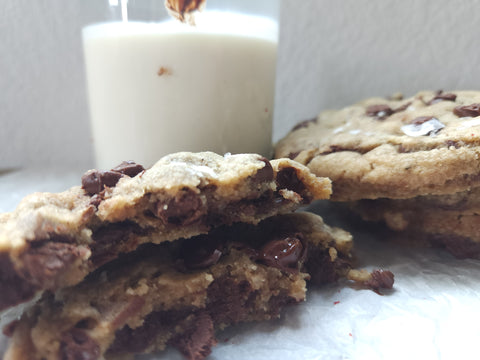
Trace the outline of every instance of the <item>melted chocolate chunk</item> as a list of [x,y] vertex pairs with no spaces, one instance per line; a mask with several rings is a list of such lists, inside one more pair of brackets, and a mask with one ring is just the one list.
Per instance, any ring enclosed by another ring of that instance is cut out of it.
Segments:
[[480,104],[476,103],[474,104],[463,106],[458,106],[454,108],[453,113],[459,117],[475,117],[480,116]]
[[211,353],[211,348],[217,344],[217,341],[214,334],[214,325],[212,320],[206,311],[202,311],[197,314],[195,320],[186,332],[172,339],[169,343],[176,348],[189,360],[202,360]]
[[67,237],[57,237],[44,241],[36,241],[31,244],[31,248],[21,255],[21,259],[24,267],[21,270],[21,276],[34,286],[40,288],[52,289],[56,287],[56,283],[59,275],[78,259],[84,257],[87,250],[70,243],[72,241]]
[[16,270],[13,265],[8,254],[0,254],[0,281],[1,287],[0,306],[0,310],[19,303],[23,302],[32,298],[36,291],[40,289],[53,289],[57,286],[58,276],[79,258],[84,258],[87,250],[79,247],[71,243],[73,239],[63,236],[53,236],[49,240],[39,240],[31,242],[30,248],[20,255],[20,259],[23,265],[21,269]]
[[371,278],[363,283],[365,286],[377,292],[379,289],[392,289],[394,282],[394,276],[392,272],[387,270],[380,270],[376,269],[371,274]]
[[130,161],[123,161],[121,164],[111,169],[111,171],[119,173],[126,175],[130,177],[134,177],[140,173],[145,170],[143,166],[135,163],[136,162]]
[[286,189],[291,190],[301,195],[306,188],[304,184],[298,179],[297,173],[295,169],[291,167],[287,167],[280,170],[277,174],[276,181],[279,189]]
[[222,244],[216,239],[207,235],[202,235],[193,238],[187,239],[183,242],[180,252],[180,255],[184,261],[185,266],[189,269],[199,269],[206,268],[217,263],[221,256],[222,256],[223,248]]
[[425,104],[430,105],[435,104],[435,103],[443,101],[450,101],[455,102],[456,100],[457,95],[452,93],[443,93],[443,91],[441,90],[439,90],[432,99],[428,102]]
[[3,310],[10,306],[16,305],[32,298],[38,288],[31,284],[19,276],[15,270],[8,254],[2,253],[0,256],[0,281],[1,287],[0,306],[0,310]]
[[69,331],[63,333],[60,344],[59,355],[59,360],[95,360],[99,358],[100,354],[100,346],[91,338],[88,335],[85,331],[81,329],[74,328]]
[[379,104],[377,105],[371,105],[367,107],[366,111],[366,115],[373,117],[377,117],[378,119],[382,120],[394,113],[394,112],[388,105],[384,104]]
[[281,240],[273,240],[265,244],[261,249],[259,261],[269,266],[275,267],[283,270],[297,268],[299,262],[305,255],[304,247],[301,240],[297,237],[288,237]]
[[[311,275],[310,282],[315,285],[323,285],[323,284],[336,282],[338,280],[339,276],[337,272],[335,263],[331,259],[327,249],[321,249],[315,248],[310,250],[308,256],[306,264],[306,271]],[[341,261],[340,258],[336,260]]]
[[257,184],[261,184],[265,182],[269,182],[273,180],[274,178],[274,172],[272,167],[270,163],[266,158],[262,157],[260,160],[264,162],[265,166],[262,168],[258,170],[256,174],[252,176],[253,182]]
[[308,127],[309,124],[313,123],[317,123],[317,118],[313,118],[311,119],[305,120],[301,122],[300,122],[293,127],[291,131],[293,131],[292,132],[302,128]]
[[207,211],[206,205],[203,203],[201,198],[192,190],[188,188],[184,188],[177,196],[166,203],[162,202],[158,202],[156,205],[155,214],[159,218],[166,224],[183,225],[189,225],[199,220]]

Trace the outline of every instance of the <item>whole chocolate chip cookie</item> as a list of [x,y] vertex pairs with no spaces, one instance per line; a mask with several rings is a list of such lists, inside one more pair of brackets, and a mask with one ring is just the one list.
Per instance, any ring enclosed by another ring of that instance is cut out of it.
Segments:
[[352,271],[352,278],[374,289],[393,286],[393,276],[388,272],[375,271],[369,275],[350,269],[352,236],[343,230],[325,225],[319,216],[309,213],[298,213],[273,216],[256,225],[241,223],[216,228],[208,234],[158,245],[148,244],[101,267],[76,286],[59,290],[54,294],[45,294],[41,300],[19,320],[8,325],[8,333],[12,338],[5,360],[104,359],[162,350],[168,345],[176,347],[189,360],[200,360],[207,356],[217,342],[215,332],[235,323],[277,318],[285,306],[305,301],[306,281],[322,284],[333,282]]
[[317,118],[300,123],[283,139],[276,146],[275,156],[294,159],[308,166],[316,175],[329,177],[332,181],[332,200],[346,201],[350,200],[383,198],[400,199],[431,194],[440,195],[461,192],[480,185],[480,91],[425,91],[406,99],[371,98],[340,110],[323,112]]
[[254,224],[273,215],[289,212],[316,199],[328,198],[331,192],[331,185],[329,179],[316,177],[304,166],[288,159],[268,160],[256,154],[227,155],[223,156],[208,152],[202,153],[177,153],[162,158],[152,168],[145,170],[139,165],[128,161],[108,171],[90,170],[82,178],[82,186],[78,186],[61,193],[36,193],[25,198],[12,213],[0,215],[0,310],[27,300],[43,290],[55,290],[78,283],[88,274],[102,265],[117,258],[119,254],[131,252],[144,243],[161,243],[208,233],[211,229],[240,222]]

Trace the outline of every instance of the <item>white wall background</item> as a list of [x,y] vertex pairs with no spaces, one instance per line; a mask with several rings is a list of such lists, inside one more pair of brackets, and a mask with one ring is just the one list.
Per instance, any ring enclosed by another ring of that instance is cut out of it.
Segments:
[[[281,137],[298,121],[313,117],[322,109],[341,107],[372,95],[388,95],[398,91],[408,94],[424,89],[480,89],[479,11],[480,0],[451,1],[445,0],[336,0],[284,0],[282,4],[281,29],[275,114],[274,139]],[[82,169],[94,166],[89,131],[80,31],[83,24],[103,20],[102,0],[0,0],[0,168],[39,166],[74,166]]]

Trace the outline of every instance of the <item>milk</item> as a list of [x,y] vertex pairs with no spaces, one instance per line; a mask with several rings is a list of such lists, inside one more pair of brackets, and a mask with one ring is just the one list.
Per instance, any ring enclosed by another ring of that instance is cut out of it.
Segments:
[[172,21],[161,23],[107,23],[88,26],[83,31],[83,37],[89,101],[97,167],[107,169],[124,160],[133,160],[146,166],[150,166],[163,155],[178,151],[199,151],[210,150],[222,154],[228,152],[234,153],[253,152],[270,156],[277,44],[277,24],[269,19],[232,13],[206,12],[197,15],[195,27]]

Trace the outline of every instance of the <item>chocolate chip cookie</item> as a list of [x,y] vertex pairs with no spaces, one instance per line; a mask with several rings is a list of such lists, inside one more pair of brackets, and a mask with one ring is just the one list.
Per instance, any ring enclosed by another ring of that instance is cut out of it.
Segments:
[[275,156],[292,158],[308,166],[316,175],[329,177],[332,181],[333,191],[332,199],[344,201],[382,198],[399,199],[432,194],[439,195],[456,193],[480,186],[480,91],[431,92],[426,91],[405,99],[398,97],[393,99],[371,98],[337,111],[325,111],[314,119],[300,123],[283,139],[276,145]]
[[280,141],[276,149],[276,156],[287,156],[305,164],[317,175],[331,177],[333,184],[332,200],[353,201],[352,207],[364,220],[384,222],[406,240],[443,246],[457,257],[480,257],[480,224],[479,220],[480,198],[480,91],[429,92],[425,91],[407,99],[398,98],[388,99],[372,98],[341,110],[324,112],[316,119],[298,124],[286,138]]
[[159,244],[144,244],[133,252],[121,255],[113,261],[99,268],[76,286],[59,290],[55,294],[45,293],[42,299],[20,319],[9,325],[5,330],[12,337],[5,360],[99,359],[159,351],[170,345],[177,348],[189,360],[200,360],[207,356],[216,343],[215,332],[235,323],[270,319],[278,317],[285,306],[305,301],[306,281],[321,284],[333,282],[352,271],[352,278],[364,280],[365,285],[373,287],[391,287],[393,280],[391,274],[377,271],[366,275],[350,269],[352,238],[346,231],[325,225],[319,216],[309,213],[297,213],[273,216],[255,225],[243,223],[217,227],[208,234]]
[[85,276],[101,266],[115,259],[122,253],[129,253],[144,243],[161,243],[208,233],[212,229],[240,222],[254,224],[273,215],[290,212],[316,199],[328,198],[331,192],[331,185],[328,179],[316,177],[304,166],[288,159],[282,159],[270,161],[258,155],[250,154],[220,156],[211,152],[199,153],[177,153],[162,158],[151,168],[146,170],[141,166],[132,162],[126,162],[108,171],[90,170],[82,178],[82,186],[74,187],[62,193],[36,193],[25,198],[12,213],[0,215],[0,310],[24,302],[43,290],[55,290],[80,283]]

